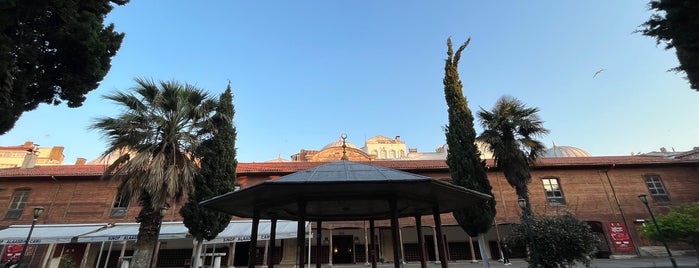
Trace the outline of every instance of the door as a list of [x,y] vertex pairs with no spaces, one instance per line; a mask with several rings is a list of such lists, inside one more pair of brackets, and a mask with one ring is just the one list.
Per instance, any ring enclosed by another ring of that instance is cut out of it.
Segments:
[[338,235],[332,237],[333,245],[333,263],[354,263],[353,237],[352,235]]

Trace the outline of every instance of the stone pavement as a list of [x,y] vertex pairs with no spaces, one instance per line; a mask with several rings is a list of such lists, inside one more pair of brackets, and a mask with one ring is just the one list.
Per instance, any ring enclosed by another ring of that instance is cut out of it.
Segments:
[[[669,257],[637,257],[639,258],[619,259],[596,259],[592,261],[591,267],[600,268],[630,268],[653,267],[672,267]],[[699,262],[697,262],[697,256],[675,256],[678,266],[693,267],[699,267]],[[522,268],[528,267],[528,263],[523,259],[511,259],[512,266],[506,266],[502,263],[495,261],[489,261],[490,267],[497,268],[505,267]],[[478,268],[483,267],[483,263],[473,263],[469,261],[461,261],[457,262],[450,262],[448,268]],[[361,268],[370,267],[363,264],[348,265],[342,264],[335,264],[331,268]],[[403,268],[420,268],[420,264],[411,262],[404,265]],[[378,268],[394,268],[393,263],[378,264]],[[439,268],[442,266],[429,261],[428,268]],[[576,265],[575,268],[580,268],[585,267],[582,265]],[[323,268],[328,268],[331,266],[323,265]],[[310,268],[315,268],[313,264]],[[306,264],[305,268],[309,268]]]

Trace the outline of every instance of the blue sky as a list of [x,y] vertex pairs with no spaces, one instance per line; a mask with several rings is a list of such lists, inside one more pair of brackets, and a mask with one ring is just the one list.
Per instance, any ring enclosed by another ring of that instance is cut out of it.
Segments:
[[[100,97],[116,90],[127,90],[134,85],[133,78],[142,77],[157,80],[177,80],[197,85],[218,97],[230,79],[234,91],[235,121],[238,132],[237,146],[239,162],[261,162],[281,156],[286,158],[302,149],[319,149],[346,133],[350,142],[362,146],[364,139],[379,135],[390,137],[399,136],[410,146],[427,153],[446,142],[442,128],[448,121],[442,82],[447,37],[451,37],[457,46],[471,36],[471,45],[465,50],[459,68],[465,95],[472,110],[490,109],[501,95],[508,94],[541,109],[540,116],[552,133],[540,138],[544,143],[579,147],[597,156],[656,151],[661,147],[683,151],[698,146],[699,93],[691,90],[683,75],[666,71],[678,65],[674,52],[655,45],[655,40],[634,32],[651,14],[644,1],[412,1],[207,1],[202,3],[176,0],[165,2],[136,0],[117,8],[107,17],[126,36],[109,72],[98,89],[91,92],[81,109],[43,105],[37,110],[25,113],[10,132],[0,137],[0,145],[18,145],[29,139],[43,146],[65,146],[65,164],[72,164],[77,157],[96,158],[106,147],[98,132],[87,129],[97,116],[115,116],[120,110]],[[593,78],[594,73],[601,69],[606,70]]]

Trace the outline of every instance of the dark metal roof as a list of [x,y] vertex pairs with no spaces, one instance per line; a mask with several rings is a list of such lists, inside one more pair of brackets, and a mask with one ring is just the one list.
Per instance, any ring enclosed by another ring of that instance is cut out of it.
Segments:
[[299,203],[306,203],[305,220],[343,221],[347,220],[388,219],[392,218],[389,201],[395,200],[397,217],[404,217],[422,215],[432,215],[434,207],[438,207],[441,214],[470,206],[479,205],[493,198],[488,195],[427,177],[381,167],[348,161],[339,161],[301,171],[237,191],[228,193],[202,202],[204,206],[241,217],[252,218],[256,209],[262,219],[268,219],[274,216],[278,219],[291,220],[300,220]]
[[274,183],[299,182],[357,182],[380,181],[424,180],[429,180],[429,177],[377,166],[347,161],[338,161],[306,170],[304,170],[278,178]]

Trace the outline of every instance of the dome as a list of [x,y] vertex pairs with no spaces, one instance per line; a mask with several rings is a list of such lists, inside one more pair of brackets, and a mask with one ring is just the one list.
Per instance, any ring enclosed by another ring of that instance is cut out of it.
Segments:
[[[494,159],[493,154],[486,143],[479,141],[475,141],[475,144],[479,151],[481,155],[481,159]],[[446,153],[449,149],[449,145],[447,144],[443,144],[445,145],[436,148],[436,152],[439,153]]]
[[547,148],[544,152],[542,156],[544,158],[549,158],[570,157],[591,157],[592,155],[585,151],[579,148],[570,146],[557,146],[555,145],[551,148]]
[[[342,147],[343,143],[342,139],[339,139],[339,140],[332,142],[322,148],[321,150],[323,150],[334,147]],[[362,150],[357,146],[349,142],[345,141],[346,147],[349,148],[354,148],[360,150]]]

